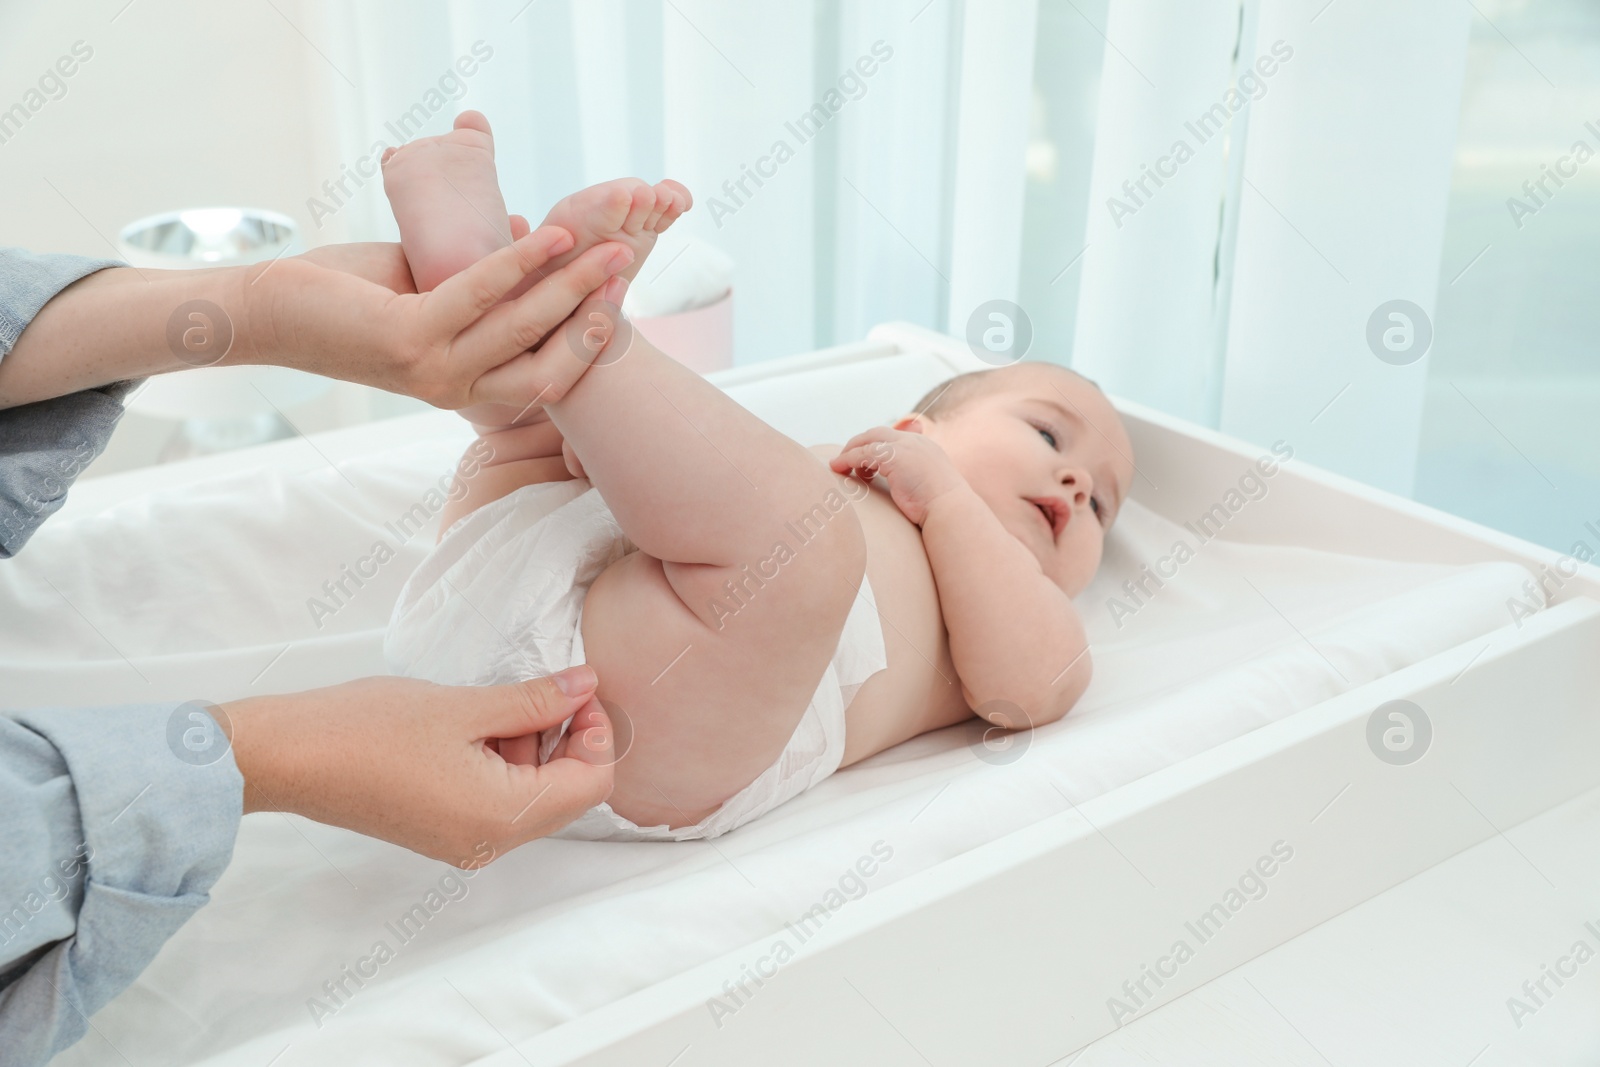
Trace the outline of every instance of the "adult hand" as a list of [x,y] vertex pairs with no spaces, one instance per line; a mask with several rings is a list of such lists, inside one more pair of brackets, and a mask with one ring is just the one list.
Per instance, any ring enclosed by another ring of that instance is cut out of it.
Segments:
[[[414,294],[417,290],[401,245],[397,242],[352,242],[322,246],[295,258],[365,279],[398,294]],[[514,214],[509,217],[512,241],[521,239],[532,231],[525,216]]]
[[358,277],[398,294],[414,294],[417,290],[401,245],[397,242],[353,242],[323,246],[293,258]]
[[[594,694],[597,683],[592,669],[579,665],[548,678],[490,687],[450,687],[404,678],[373,678],[291,695],[255,697],[221,705],[212,712],[231,740],[235,761],[245,780],[244,811],[287,811],[384,839],[463,868],[476,867],[526,842],[553,833],[611,794],[613,730]],[[540,767],[511,754],[529,748],[528,736],[558,724],[575,715],[561,754]]]
[[[560,227],[543,227],[484,258],[426,293],[397,293],[359,276],[302,259],[283,261],[276,269],[284,274],[265,298],[246,296],[250,313],[247,345],[231,362],[260,362],[291,366],[415,396],[438,407],[453,409],[486,402],[525,403],[535,394],[496,389],[504,376],[489,374],[533,347],[571,314],[584,297],[633,261],[633,252],[621,243],[607,242],[590,249],[510,302],[498,303],[529,274],[572,247],[573,237]],[[533,375],[549,400],[563,395],[582,370],[559,360],[542,360]],[[529,375],[518,376],[525,388]]]
[[[265,264],[242,267],[169,271],[111,267],[83,278],[47,302],[0,365],[0,409],[190,366],[275,363],[398,392],[450,409],[488,402],[523,404],[542,388],[549,397],[562,395],[582,371],[553,359],[529,360],[525,353],[570,315],[583,298],[632,261],[632,252],[619,243],[601,244],[547,275],[518,299],[499,305],[502,296],[572,246],[573,237],[557,226],[526,234],[526,221],[517,219],[512,231],[523,236],[460,273],[432,292],[418,295],[398,245],[374,244],[335,246]],[[515,361],[519,388],[535,381],[534,394],[508,389],[505,376],[484,378],[485,374]]]

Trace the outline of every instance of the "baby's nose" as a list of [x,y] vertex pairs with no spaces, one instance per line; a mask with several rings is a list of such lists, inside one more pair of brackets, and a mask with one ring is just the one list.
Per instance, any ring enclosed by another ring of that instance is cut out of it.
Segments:
[[1092,493],[1093,488],[1092,480],[1087,471],[1076,468],[1065,468],[1058,474],[1060,484],[1071,492],[1075,504],[1083,503]]

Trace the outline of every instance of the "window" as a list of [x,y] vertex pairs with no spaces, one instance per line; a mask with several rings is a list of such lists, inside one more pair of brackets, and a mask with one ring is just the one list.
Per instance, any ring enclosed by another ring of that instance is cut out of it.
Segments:
[[1584,0],[1478,0],[1469,45],[1445,233],[1415,490],[1416,499],[1565,553],[1580,541],[1600,551],[1600,268],[1600,9]]

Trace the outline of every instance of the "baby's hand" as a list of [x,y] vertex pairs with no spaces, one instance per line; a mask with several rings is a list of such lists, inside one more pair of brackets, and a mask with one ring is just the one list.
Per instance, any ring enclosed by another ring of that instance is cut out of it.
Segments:
[[890,495],[899,510],[914,524],[922,525],[934,500],[945,493],[965,486],[965,481],[941,446],[919,432],[877,427],[851,439],[829,465],[840,475],[853,472],[867,482],[880,473],[888,483]]

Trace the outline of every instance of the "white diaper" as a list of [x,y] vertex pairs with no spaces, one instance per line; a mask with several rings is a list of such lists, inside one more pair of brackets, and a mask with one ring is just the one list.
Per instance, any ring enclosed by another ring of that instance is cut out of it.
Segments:
[[[385,657],[397,673],[445,684],[499,684],[549,674],[585,660],[580,626],[588,588],[604,569],[634,549],[598,492],[585,479],[528,485],[460,519],[407,582],[393,611],[384,644]],[[887,666],[885,645],[870,586],[864,576],[833,655],[797,728],[775,763],[703,821],[689,827],[637,826],[601,803],[556,836],[596,840],[682,840],[720,836],[819,783],[838,768],[845,746],[845,709],[864,681]],[[565,725],[542,736],[541,759],[548,757]]]

